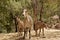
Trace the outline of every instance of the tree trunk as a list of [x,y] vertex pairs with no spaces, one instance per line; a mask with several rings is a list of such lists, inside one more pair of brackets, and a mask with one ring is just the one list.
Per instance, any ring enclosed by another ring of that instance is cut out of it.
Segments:
[[42,17],[43,11],[43,0],[41,0],[41,5],[40,16],[40,21],[42,21]]
[[34,21],[37,21],[37,0],[32,0],[33,8],[33,12],[34,14],[33,13],[34,17]]

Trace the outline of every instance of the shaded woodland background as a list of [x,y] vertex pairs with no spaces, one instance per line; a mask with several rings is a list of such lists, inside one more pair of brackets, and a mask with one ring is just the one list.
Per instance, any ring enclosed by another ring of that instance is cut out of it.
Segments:
[[[31,15],[33,19],[36,18],[35,16],[34,18],[34,15],[37,16],[38,21],[39,19],[40,21],[40,17],[42,14],[42,18],[41,16],[42,20],[43,21],[49,25],[56,24],[54,23],[59,23],[60,21],[60,0],[0,0],[0,33],[6,33],[15,32],[16,30],[16,25],[14,16],[17,15],[19,15],[22,21],[23,18],[22,13],[24,8],[27,8],[29,11],[30,16]],[[57,16],[57,18],[52,18],[55,16]],[[42,11],[41,12],[41,10],[42,10]],[[35,12],[34,13],[34,11],[35,11]],[[41,15],[40,15],[40,14],[41,14]]]

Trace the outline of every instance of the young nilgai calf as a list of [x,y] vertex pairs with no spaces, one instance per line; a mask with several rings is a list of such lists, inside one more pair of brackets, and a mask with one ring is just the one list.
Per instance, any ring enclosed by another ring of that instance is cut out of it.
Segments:
[[24,30],[24,22],[17,16],[15,16],[17,23],[17,31],[19,32],[23,32]]
[[37,31],[39,28],[39,37],[40,35],[41,30],[44,38],[44,28],[46,28],[46,27],[45,23],[40,21],[36,21],[34,24],[34,29],[36,33],[36,37],[37,35]]

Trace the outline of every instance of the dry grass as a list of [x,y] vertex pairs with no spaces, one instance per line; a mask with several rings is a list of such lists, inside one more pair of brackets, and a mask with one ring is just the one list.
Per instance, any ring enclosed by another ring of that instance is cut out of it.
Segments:
[[[32,37],[31,40],[60,40],[60,30],[52,29],[45,29],[45,37],[47,38],[42,38],[42,33],[40,37]],[[1,33],[0,36],[0,40],[15,40],[19,38],[18,33],[11,33],[7,34]],[[33,31],[30,33],[33,35],[35,35],[35,32]]]

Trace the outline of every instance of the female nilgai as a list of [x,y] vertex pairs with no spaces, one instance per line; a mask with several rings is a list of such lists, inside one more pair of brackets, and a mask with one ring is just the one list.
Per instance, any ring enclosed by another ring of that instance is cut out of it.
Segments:
[[[23,11],[24,21],[24,25],[25,29],[24,32],[26,33],[28,29],[29,31],[29,40],[31,37],[31,30],[33,27],[33,21],[32,17],[28,14],[27,9],[24,9]],[[23,35],[25,36],[25,34]]]
[[23,31],[24,33],[24,38],[23,36],[24,40],[27,33],[28,30],[29,32],[29,40],[31,37],[31,32],[30,34],[32,27],[33,29],[33,22],[32,17],[28,14],[26,9],[24,9],[23,12],[24,20],[23,21],[19,19],[21,18],[16,17],[16,18],[18,25],[18,31],[21,32]]

